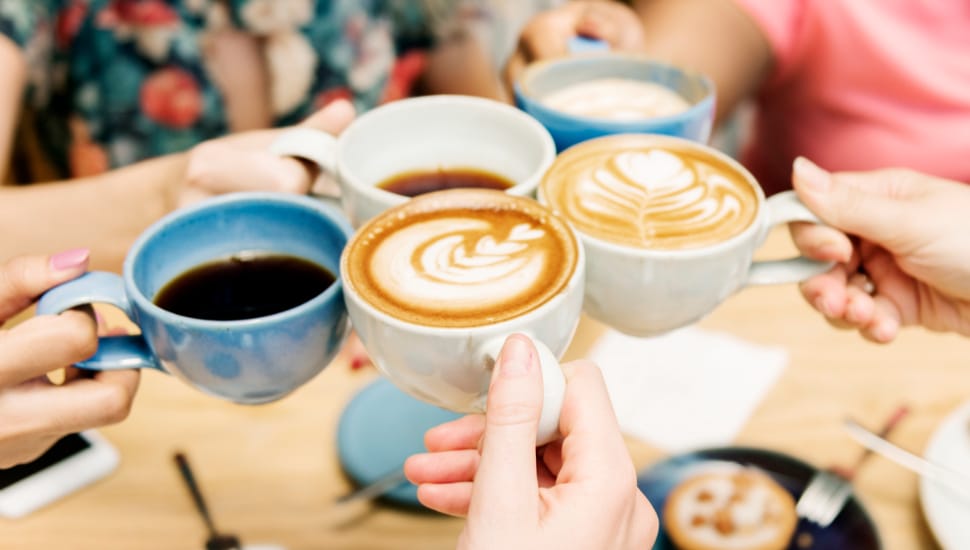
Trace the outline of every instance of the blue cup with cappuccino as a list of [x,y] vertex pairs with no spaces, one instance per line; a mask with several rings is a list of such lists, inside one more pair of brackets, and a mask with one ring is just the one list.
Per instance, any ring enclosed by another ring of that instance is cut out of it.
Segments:
[[559,152],[582,141],[613,134],[642,133],[668,135],[705,143],[710,139],[715,114],[716,96],[715,86],[705,75],[639,55],[617,53],[586,47],[583,52],[568,57],[537,62],[526,67],[514,83],[514,95],[518,107],[538,120],[552,135]]

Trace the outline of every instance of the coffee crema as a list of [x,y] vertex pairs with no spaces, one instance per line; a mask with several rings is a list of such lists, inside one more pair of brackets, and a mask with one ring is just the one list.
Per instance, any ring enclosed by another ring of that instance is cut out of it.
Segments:
[[493,190],[457,189],[422,195],[371,220],[354,235],[342,259],[342,272],[347,286],[375,308],[403,321],[434,327],[469,327],[496,323],[520,316],[542,305],[564,289],[574,272],[578,255],[578,246],[567,224],[535,201]]
[[560,155],[543,179],[540,188],[544,200],[556,211],[563,215],[582,233],[609,242],[638,248],[668,250],[696,248],[717,244],[741,233],[753,223],[759,207],[759,196],[744,174],[724,160],[674,139],[663,136],[625,134],[596,139],[575,146]]
[[573,115],[619,121],[629,121],[675,115],[690,109],[690,103],[675,91],[656,83],[631,79],[617,78],[603,78],[581,82],[564,87],[542,97],[541,102],[547,107]]

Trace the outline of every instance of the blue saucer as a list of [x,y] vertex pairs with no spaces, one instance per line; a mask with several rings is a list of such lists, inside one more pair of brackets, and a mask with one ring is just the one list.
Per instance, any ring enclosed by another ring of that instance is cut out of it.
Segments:
[[[460,414],[445,410],[418,400],[404,393],[386,379],[381,378],[365,387],[354,396],[343,412],[338,424],[337,441],[338,457],[346,474],[359,486],[373,482],[402,467],[406,459],[411,455],[425,452],[424,435],[429,428],[459,418]],[[417,487],[409,482],[404,483],[384,494],[383,499],[397,504],[420,507],[417,497]]]
[[[726,461],[758,467],[770,475],[797,499],[817,469],[810,465],[787,455],[762,449],[738,447],[726,447],[696,451],[674,456],[660,462],[641,472],[638,478],[639,487],[660,515],[670,491],[697,467],[707,461]],[[882,546],[874,524],[856,497],[851,497],[835,521],[826,529],[800,519],[790,550],[880,550]],[[676,550],[662,528],[653,550]],[[810,535],[811,544],[807,546],[796,545],[794,540],[804,533]]]

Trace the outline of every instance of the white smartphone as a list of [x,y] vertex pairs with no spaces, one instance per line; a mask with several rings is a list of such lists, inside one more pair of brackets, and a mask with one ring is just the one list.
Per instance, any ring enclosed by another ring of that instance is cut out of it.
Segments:
[[118,452],[108,441],[94,431],[86,431],[65,436],[41,456],[32,462],[0,470],[0,517],[15,518],[21,517],[82,488],[104,477],[115,469],[119,462]]

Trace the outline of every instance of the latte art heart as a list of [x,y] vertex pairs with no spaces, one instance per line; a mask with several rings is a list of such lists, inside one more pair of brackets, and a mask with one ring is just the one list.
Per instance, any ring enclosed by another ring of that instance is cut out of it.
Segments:
[[547,200],[583,233],[611,242],[640,248],[675,249],[706,246],[723,241],[741,232],[751,224],[757,211],[757,195],[748,182],[733,169],[717,158],[692,151],[671,149],[656,144],[656,139],[649,136],[619,136],[594,144],[585,144],[562,155],[547,175],[542,188]]
[[[346,265],[348,286],[353,287],[373,305],[400,319],[433,326],[472,326],[497,322],[520,315],[540,305],[561,290],[575,266],[576,244],[565,223],[532,201],[495,192],[463,190],[429,194],[412,200],[393,215],[382,216],[363,228],[348,247]],[[462,198],[462,203],[450,206],[437,203],[436,197]]]

